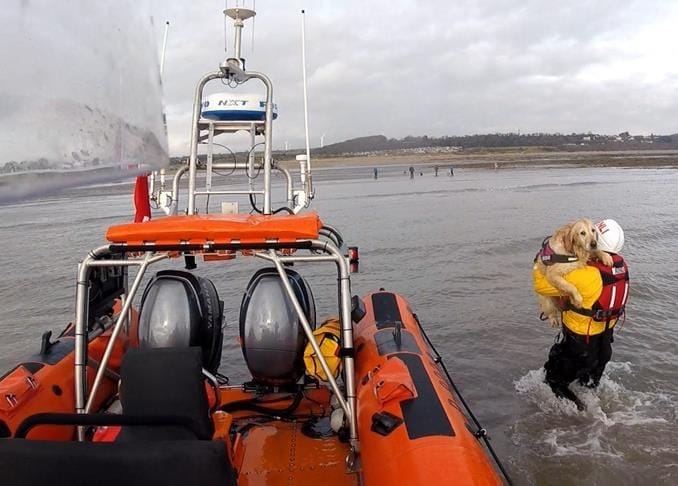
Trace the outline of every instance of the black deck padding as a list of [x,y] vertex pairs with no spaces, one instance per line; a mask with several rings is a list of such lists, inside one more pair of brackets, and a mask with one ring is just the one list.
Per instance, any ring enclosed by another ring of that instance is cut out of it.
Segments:
[[66,338],[64,339],[59,339],[50,347],[48,352],[43,354],[39,353],[33,355],[29,357],[30,361],[53,365],[58,363],[70,353],[74,351],[74,346],[75,340]]
[[45,366],[44,363],[38,362],[25,362],[20,364],[30,372],[30,373],[35,374],[41,369]]
[[388,329],[377,331],[374,335],[374,339],[380,356],[382,356],[393,353],[402,352],[418,353],[420,350],[413,336],[410,332],[403,329],[401,332],[401,346],[397,345],[393,330]]
[[395,294],[388,292],[372,293],[372,301],[375,321],[378,329],[382,329],[388,327],[394,327],[396,321],[400,321],[402,320]]
[[455,432],[445,412],[429,376],[419,355],[407,353],[397,353],[388,358],[397,357],[403,361],[408,368],[418,396],[412,399],[404,400],[400,404],[409,438],[414,439],[431,436],[454,436]]
[[[178,348],[129,349],[121,364],[121,388],[120,392],[123,414],[145,416],[153,414],[183,416],[192,418],[198,426],[199,439],[211,439],[213,432],[213,425],[209,415],[209,407],[202,372],[201,348],[197,347]],[[137,440],[154,440],[195,439],[194,434],[182,427],[166,426],[158,427],[124,427],[118,439],[122,441]]]
[[236,485],[235,473],[228,461],[224,443],[220,441],[174,441],[110,443],[34,441],[19,439],[2,439],[0,443],[0,469],[2,476],[0,483],[4,486],[54,486],[58,485],[79,486],[122,486],[217,485]]

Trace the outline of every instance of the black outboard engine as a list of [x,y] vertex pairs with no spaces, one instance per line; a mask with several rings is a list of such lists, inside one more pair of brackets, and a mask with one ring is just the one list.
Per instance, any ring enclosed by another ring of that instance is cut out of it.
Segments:
[[202,349],[203,368],[212,373],[216,373],[220,363],[223,341],[223,303],[219,299],[215,286],[210,280],[184,271],[165,270],[157,273],[149,282],[142,297],[139,314],[138,336],[140,348],[156,348],[198,346]]
[[[240,308],[240,337],[244,358],[255,383],[269,385],[295,384],[304,373],[303,353],[307,340],[299,318],[275,268],[263,268],[255,273],[248,285]],[[296,297],[300,303],[312,328],[315,328],[316,319],[314,297],[306,281],[294,270],[286,268],[287,275]]]

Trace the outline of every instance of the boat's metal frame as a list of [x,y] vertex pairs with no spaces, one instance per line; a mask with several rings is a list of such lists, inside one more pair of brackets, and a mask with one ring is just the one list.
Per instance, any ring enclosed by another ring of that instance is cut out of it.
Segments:
[[[213,254],[220,251],[245,252],[275,265],[286,292],[297,313],[305,334],[328,378],[328,386],[334,394],[345,415],[352,452],[347,459],[348,470],[356,470],[359,448],[356,411],[356,391],[349,260],[340,249],[342,244],[341,237],[333,227],[324,227],[319,233],[323,239],[307,239],[289,243],[270,241],[256,244],[240,243],[220,243],[160,245],[148,244],[133,245],[115,244],[102,246],[90,252],[79,265],[76,292],[75,331],[75,388],[76,410],[79,414],[90,412],[103,378],[117,338],[130,319],[132,305],[144,276],[152,264],[181,255]],[[301,190],[294,191],[290,172],[275,165],[272,159],[273,87],[271,80],[264,74],[244,69],[244,61],[240,56],[242,21],[255,15],[253,10],[237,8],[224,10],[225,14],[234,20],[236,36],[235,56],[222,63],[219,70],[203,76],[195,89],[189,163],[177,171],[173,183],[171,213],[177,214],[179,201],[179,181],[187,171],[189,175],[186,215],[196,215],[196,197],[202,195],[263,195],[263,215],[273,215],[271,195],[271,171],[275,168],[283,173],[286,179],[286,202],[291,210],[297,195],[304,204],[293,206],[295,214],[312,199],[310,175],[304,171],[311,165],[305,159],[301,165]],[[313,330],[289,282],[284,266],[293,263],[335,263],[337,272],[338,304],[341,326],[342,367],[343,384],[335,379],[313,335]],[[88,391],[87,371],[89,280],[92,269],[100,267],[121,267],[139,267],[131,285],[126,290],[121,311],[113,327],[111,336],[98,367],[91,390]],[[212,148],[215,136],[224,133],[233,133],[240,130],[249,130],[253,148],[255,135],[264,135],[264,156],[260,167],[264,175],[263,190],[220,191],[212,190],[209,178],[205,191],[197,190],[196,175],[201,168],[198,162],[198,144],[206,139],[208,147],[207,171],[211,175],[211,169],[231,169],[250,173],[257,167],[251,153],[247,162],[213,163]],[[206,84],[213,80],[227,80],[232,84],[241,84],[253,79],[261,81],[266,87],[266,110],[264,123],[201,120],[202,95]],[[80,440],[84,440],[84,432],[80,426],[78,435]]]
[[[281,244],[273,241],[263,244],[249,244],[165,245],[161,249],[154,244],[133,246],[115,244],[102,246],[92,251],[79,265],[76,293],[75,330],[75,384],[76,412],[89,413],[104,375],[116,340],[129,318],[129,311],[145,274],[151,265],[178,255],[212,253],[219,251],[254,251],[253,256],[274,263],[287,294],[297,313],[307,338],[319,359],[321,366],[328,377],[328,385],[336,396],[346,416],[351,440],[357,444],[356,405],[353,348],[353,328],[351,316],[351,297],[349,261],[332,239],[326,239],[300,240],[295,243]],[[326,262],[335,263],[337,269],[338,291],[338,306],[340,310],[344,390],[332,374],[313,336],[313,331],[291,286],[284,269],[284,264],[297,263],[321,263]],[[124,303],[112,331],[111,336],[98,367],[92,388],[88,394],[87,385],[87,347],[89,342],[87,321],[89,297],[89,274],[94,267],[138,267],[138,271],[125,295]],[[286,254],[283,250],[310,250],[309,254]],[[110,259],[123,254],[129,257]]]

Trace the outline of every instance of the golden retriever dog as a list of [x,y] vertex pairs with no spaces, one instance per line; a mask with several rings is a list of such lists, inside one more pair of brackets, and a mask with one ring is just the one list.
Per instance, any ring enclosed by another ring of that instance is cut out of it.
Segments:
[[[565,280],[564,275],[575,269],[584,267],[589,259],[596,259],[606,265],[612,265],[612,258],[606,253],[597,249],[597,242],[598,234],[591,220],[583,218],[560,227],[552,236],[545,240],[542,247],[535,260],[535,268],[541,272],[552,286],[560,290],[563,296],[568,297],[574,307],[582,307],[582,296],[574,285]],[[557,299],[539,295],[539,301],[541,310],[553,327],[558,327],[560,323],[560,310],[557,304]]]

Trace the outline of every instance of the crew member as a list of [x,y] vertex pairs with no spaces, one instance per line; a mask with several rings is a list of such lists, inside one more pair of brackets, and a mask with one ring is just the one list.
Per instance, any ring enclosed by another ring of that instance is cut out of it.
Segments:
[[[629,287],[629,278],[628,269],[624,260],[618,253],[624,244],[624,232],[617,222],[608,218],[595,225],[598,233],[597,248],[610,254],[613,259],[613,267],[608,267],[598,262],[589,261],[587,266],[570,272],[563,277],[575,286],[582,296],[583,302],[581,308],[574,308],[569,301],[564,302],[562,316],[562,329],[559,340],[550,349],[548,359],[544,366],[546,373],[546,381],[556,395],[573,401],[581,411],[585,406],[569,388],[569,384],[576,379],[580,384],[593,388],[597,387],[607,363],[611,358],[614,327],[624,313]],[[535,269],[533,273],[535,292],[551,297],[558,297],[560,291],[548,283],[542,273]]]

